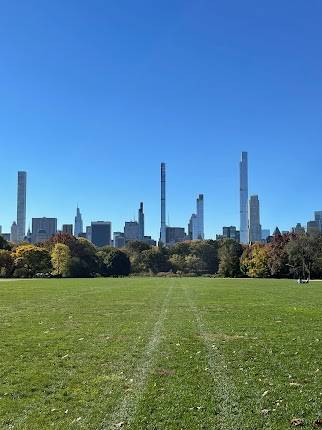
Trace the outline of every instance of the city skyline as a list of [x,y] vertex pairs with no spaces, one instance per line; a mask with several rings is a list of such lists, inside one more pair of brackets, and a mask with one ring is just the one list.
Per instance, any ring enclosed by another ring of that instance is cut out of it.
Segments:
[[[261,241],[265,237],[262,237],[262,229],[264,234],[271,229],[263,228],[260,222],[260,212],[258,195],[252,194],[248,201],[248,152],[242,151],[239,165],[240,207],[240,225],[228,227],[222,226],[224,237],[230,237],[231,233],[226,234],[225,229],[235,228],[240,236],[241,243]],[[160,181],[161,186],[160,193],[160,205],[161,211],[160,226],[160,235],[157,241],[160,239],[163,243],[167,243],[168,237],[177,238],[180,240],[221,237],[217,232],[214,236],[204,236],[204,194],[199,194],[196,200],[196,213],[193,213],[187,224],[178,224],[184,227],[174,227],[165,221],[166,201],[166,164],[162,161]],[[79,206],[77,205],[76,215],[74,220],[74,224],[57,223],[57,217],[32,217],[29,223],[28,233],[32,240],[35,241],[35,236],[39,233],[32,227],[32,236],[30,233],[30,222],[41,223],[55,222],[55,228],[49,228],[50,231],[61,231],[70,232],[74,230],[75,237],[81,235],[90,239],[92,238],[92,233],[93,217],[87,226],[83,221]],[[110,226],[110,241],[114,233],[123,236],[125,244],[128,240],[146,240],[151,242],[151,236],[145,236],[145,225],[144,202],[140,202],[138,212],[137,221],[135,215],[133,221],[125,221],[123,234],[120,230],[114,229]],[[17,196],[17,218],[25,227],[26,221],[26,186],[27,172],[23,171],[18,171]],[[314,218],[304,223],[310,231],[321,228],[322,211],[314,210]],[[11,226],[10,232],[13,241],[22,241],[18,237],[18,224],[14,221]],[[293,231],[302,229],[301,223],[296,222],[296,226],[285,229],[279,229],[282,231]],[[247,225],[247,235],[250,239],[246,242],[241,233],[244,225]],[[164,225],[165,242],[161,240],[162,226]],[[40,235],[42,239],[47,235],[40,229]],[[112,224],[112,221],[104,221],[104,223]],[[3,228],[2,233],[8,234]],[[101,223],[103,221],[95,221]]]

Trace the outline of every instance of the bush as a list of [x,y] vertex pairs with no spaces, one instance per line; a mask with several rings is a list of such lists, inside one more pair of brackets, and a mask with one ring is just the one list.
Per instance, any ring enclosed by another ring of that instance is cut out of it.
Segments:
[[46,249],[42,248],[32,245],[22,245],[18,246],[13,254],[14,264],[15,269],[14,274],[15,277],[34,277],[36,273],[50,273],[52,269],[50,253]]
[[1,278],[10,277],[12,274],[14,267],[14,261],[10,251],[2,249],[0,249],[0,276]]
[[107,247],[102,249],[98,252],[98,256],[100,260],[99,265],[99,273],[103,276],[128,276],[131,271],[131,265],[130,260],[127,254],[116,248]]

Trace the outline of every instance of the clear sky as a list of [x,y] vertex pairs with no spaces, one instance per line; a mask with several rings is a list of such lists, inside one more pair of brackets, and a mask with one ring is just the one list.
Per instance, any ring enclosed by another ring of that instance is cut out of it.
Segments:
[[145,202],[146,234],[159,235],[159,170],[161,160],[167,163],[167,211],[172,226],[186,226],[199,192],[205,194],[205,228],[207,237],[213,237],[225,225],[239,225],[239,198],[238,165],[241,150],[249,151],[250,173],[250,193],[259,194],[263,227],[287,229],[297,222],[305,222],[313,217],[313,210],[322,210],[322,2],[318,0],[221,1],[213,0],[122,0],[54,0],[2,0],[0,4],[0,130],[1,170],[0,223],[7,232],[16,216],[16,170],[28,170],[27,217],[56,216],[59,224],[73,222],[78,202],[86,224],[93,220],[112,220],[114,232],[122,228],[124,221],[135,218],[140,200]]

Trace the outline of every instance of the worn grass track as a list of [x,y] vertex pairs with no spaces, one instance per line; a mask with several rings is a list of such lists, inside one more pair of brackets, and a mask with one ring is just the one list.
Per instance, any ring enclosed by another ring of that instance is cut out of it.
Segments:
[[304,428],[313,429],[313,423],[321,415],[322,395],[322,282],[315,282],[306,287],[298,287],[293,281],[249,280],[131,278],[127,279],[55,280],[14,281],[0,283],[0,429],[111,429],[122,428],[132,430],[220,429],[224,430],[287,429],[292,418],[304,418]]

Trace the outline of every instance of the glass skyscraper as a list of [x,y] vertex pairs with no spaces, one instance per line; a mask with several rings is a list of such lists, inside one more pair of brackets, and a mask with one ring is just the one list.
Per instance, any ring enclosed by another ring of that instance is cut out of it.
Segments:
[[26,225],[26,195],[27,173],[24,171],[18,171],[18,178],[17,201],[17,241],[21,242],[25,239]]

